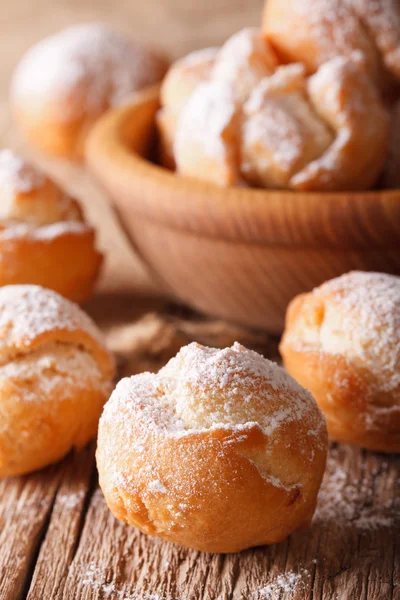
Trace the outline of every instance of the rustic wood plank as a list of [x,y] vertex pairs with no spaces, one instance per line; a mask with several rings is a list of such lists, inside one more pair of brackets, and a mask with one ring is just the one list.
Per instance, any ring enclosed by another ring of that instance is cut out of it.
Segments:
[[[372,600],[400,600],[400,457],[379,455],[343,446],[331,447],[327,472],[320,495],[319,506],[311,529],[296,533],[280,544],[225,556],[189,551],[144,535],[116,521],[109,511],[95,481],[91,479],[94,472],[93,448],[68,458],[58,465],[33,476],[0,482],[0,599],[9,600],[26,596],[31,600],[73,600],[77,599],[140,600],[263,600],[271,599]],[[226,345],[232,336],[257,347],[270,356],[276,356],[276,340],[222,324],[196,321],[188,313],[170,312],[166,315],[149,315],[137,321],[138,316],[149,306],[146,300],[135,302],[123,297],[101,297],[88,306],[120,357],[122,372],[139,371],[145,368],[159,368],[179,346],[192,338],[211,343]]]
[[[295,533],[283,543],[244,552],[238,555],[213,555],[190,551],[146,536],[116,521],[109,512],[99,489],[92,496],[78,547],[69,567],[67,576],[61,581],[55,598],[72,599],[171,600],[254,600],[279,599],[365,600],[398,600],[400,596],[399,575],[400,556],[398,542],[400,535],[400,458],[377,455],[343,446],[331,448],[328,470],[321,493],[320,503],[313,526],[307,530]],[[47,598],[36,577],[29,600]],[[59,553],[47,556],[49,573],[55,567]],[[49,525],[61,535],[63,523]]]
[[63,475],[64,465],[51,467],[38,473],[24,477],[0,480],[0,600],[16,600],[23,597],[24,590],[36,560],[36,556],[43,536],[48,524],[56,493]]
[[66,460],[58,490],[54,500],[51,519],[41,546],[27,598],[35,598],[52,599],[58,597],[59,590],[67,576],[68,570],[74,554],[85,515],[87,500],[94,487],[90,485],[95,469],[94,452],[95,444],[91,444],[87,449],[71,456]]

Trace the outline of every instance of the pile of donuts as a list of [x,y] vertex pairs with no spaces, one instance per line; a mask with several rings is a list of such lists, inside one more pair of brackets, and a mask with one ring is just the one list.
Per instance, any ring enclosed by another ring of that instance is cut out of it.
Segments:
[[366,190],[376,187],[400,187],[400,3],[396,0],[267,0],[261,29],[245,29],[235,34],[220,48],[212,48],[192,53],[172,65],[163,81],[161,89],[161,108],[157,116],[161,147],[161,162],[181,175],[211,182],[223,187],[232,185],[304,191]]
[[329,435],[334,440],[382,452],[400,452],[400,278],[378,273],[351,272],[294,299],[288,309],[285,329],[280,348],[286,370],[238,343],[221,350],[192,343],[184,347],[157,373],[146,372],[122,379],[111,394],[116,365],[93,321],[75,304],[55,292],[36,285],[7,285],[0,288],[0,477],[16,476],[36,470],[61,459],[73,448],[81,448],[97,434],[97,462],[100,484],[109,507],[117,518],[148,533],[190,548],[212,552],[235,552],[249,547],[279,542],[295,530],[311,523],[325,467]]

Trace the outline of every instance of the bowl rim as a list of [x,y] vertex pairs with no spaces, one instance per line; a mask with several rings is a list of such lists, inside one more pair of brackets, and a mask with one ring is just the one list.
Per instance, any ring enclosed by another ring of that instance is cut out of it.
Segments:
[[203,236],[274,245],[322,245],[346,247],[400,247],[400,189],[328,192],[306,192],[238,187],[221,188],[211,183],[178,176],[173,172],[151,161],[132,148],[135,131],[135,117],[141,111],[147,110],[153,131],[154,116],[159,106],[159,84],[138,92],[129,104],[109,111],[99,119],[90,132],[86,146],[86,159],[89,168],[110,195],[119,213],[125,214],[128,209],[136,215],[175,229]]

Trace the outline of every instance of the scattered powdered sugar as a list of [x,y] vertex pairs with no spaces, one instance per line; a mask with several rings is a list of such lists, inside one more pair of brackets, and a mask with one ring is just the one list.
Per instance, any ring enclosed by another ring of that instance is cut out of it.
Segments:
[[[23,57],[16,70],[12,84],[12,96],[17,105],[28,102],[34,111],[43,102],[54,103],[52,117],[62,121],[70,121],[86,111],[100,112],[108,106],[114,106],[128,100],[134,92],[161,79],[165,71],[165,63],[148,49],[101,23],[85,23],[70,27],[37,43]],[[61,103],[57,114],[55,104]]]
[[156,592],[136,591],[127,584],[118,584],[108,580],[105,569],[96,566],[95,562],[90,562],[89,565],[82,565],[82,585],[91,589],[99,592],[107,598],[114,600],[189,600],[189,598],[180,597],[179,599],[169,594],[167,595],[162,595]]
[[384,506],[380,505],[376,506],[372,503],[374,491],[367,483],[360,485],[360,481],[352,479],[347,468],[340,463],[338,449],[331,448],[328,459],[326,471],[318,497],[318,503],[313,522],[314,524],[324,526],[333,526],[339,529],[346,529],[350,527],[360,531],[372,531],[384,528],[391,528],[400,523],[400,505],[395,504]]
[[[36,168],[31,165],[21,157],[16,154],[10,149],[4,149],[0,151],[0,187],[2,198],[2,204],[4,204],[4,200],[16,193],[26,193],[41,187],[44,183],[46,178],[44,174]],[[2,213],[5,211],[2,207]]]
[[85,496],[85,491],[81,490],[76,492],[58,494],[56,500],[57,505],[61,505],[64,508],[68,510],[72,510],[77,507],[81,504]]
[[110,391],[110,382],[106,380],[100,370],[98,363],[90,353],[82,349],[55,342],[50,342],[26,354],[19,356],[0,366],[0,380],[8,382],[9,388],[13,390],[15,398],[19,398],[26,402],[38,403],[53,402],[57,399],[62,400],[71,396],[71,390],[82,390],[91,389],[100,391],[106,399]]
[[[81,331],[90,339],[103,346],[101,333],[92,320],[78,306],[51,290],[34,285],[13,285],[0,287],[0,363],[10,359],[9,355],[28,350],[34,340],[48,332],[60,331],[69,332]],[[85,343],[84,335],[81,342]]]
[[252,593],[251,600],[272,600],[279,597],[281,593],[288,593],[296,591],[298,588],[303,586],[303,579],[309,575],[309,572],[305,569],[301,569],[299,572],[289,571],[279,575],[270,583],[258,589],[257,591]]

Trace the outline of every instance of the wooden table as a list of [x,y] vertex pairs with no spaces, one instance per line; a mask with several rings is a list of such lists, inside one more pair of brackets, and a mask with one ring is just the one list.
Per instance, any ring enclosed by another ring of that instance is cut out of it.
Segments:
[[[281,544],[226,556],[193,552],[147,537],[115,520],[107,508],[97,484],[93,445],[81,453],[69,456],[61,463],[36,474],[0,482],[0,600],[82,600],[265,600],[269,599],[350,600],[400,600],[400,457],[374,454],[343,446],[332,446],[315,520],[311,528],[294,534]],[[107,252],[108,259],[97,297],[88,308],[105,332],[111,345],[120,355],[120,375],[147,369],[157,369],[190,338],[212,345],[226,345],[236,338],[276,358],[276,341],[216,323],[194,322],[192,315],[175,318],[175,309],[160,300],[119,295],[121,291],[145,293],[155,289],[143,266],[133,254],[105,198],[82,169],[33,155],[34,159],[83,201],[90,218],[100,230],[100,243]],[[184,0],[116,0],[83,0],[19,0],[0,4],[2,70],[0,74],[0,138],[3,145],[22,146],[11,126],[6,99],[9,76],[19,56],[32,42],[68,23],[84,20],[106,19],[136,33],[142,39],[155,40],[175,56],[193,48],[216,43],[244,25],[257,23],[261,0],[211,0],[188,3]],[[157,316],[144,316],[150,311],[156,311]]]
[[[98,485],[92,445],[82,453],[68,456],[62,463],[35,474],[0,482],[0,600],[95,599],[124,600],[240,600],[292,599],[351,600],[400,600],[400,457],[379,455],[343,446],[332,446],[314,524],[310,529],[294,534],[281,544],[247,551],[237,555],[213,555],[190,551],[143,535],[134,529],[117,522],[108,509]],[[102,326],[113,349],[118,351],[121,375],[148,369],[157,369],[190,338],[204,343],[226,345],[236,338],[276,358],[276,341],[235,329],[220,323],[193,322],[192,318],[171,318],[171,308],[160,301],[99,296],[88,309]],[[140,316],[149,310],[157,310],[156,315]]]

